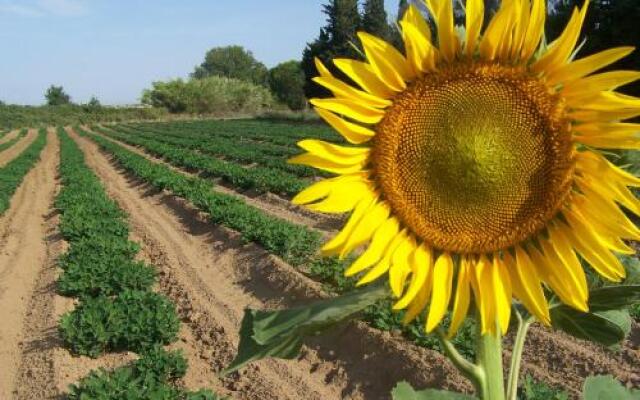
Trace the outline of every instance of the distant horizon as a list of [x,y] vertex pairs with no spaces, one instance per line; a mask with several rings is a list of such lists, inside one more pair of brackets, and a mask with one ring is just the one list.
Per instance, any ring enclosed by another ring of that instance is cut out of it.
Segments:
[[[206,51],[216,46],[242,45],[269,68],[292,59],[300,60],[305,45],[316,38],[326,19],[320,7],[326,0],[299,1],[295,0],[238,0],[231,5],[198,0],[192,0],[178,3],[167,0],[156,0],[152,6],[142,0],[0,0],[0,39],[6,44],[0,66],[0,101],[9,104],[37,106],[44,104],[44,93],[50,85],[62,86],[76,104],[86,103],[94,95],[103,105],[120,106],[140,104],[142,90],[149,87],[153,81],[187,77],[204,58]],[[385,0],[388,14],[393,17],[397,10],[398,0]]]

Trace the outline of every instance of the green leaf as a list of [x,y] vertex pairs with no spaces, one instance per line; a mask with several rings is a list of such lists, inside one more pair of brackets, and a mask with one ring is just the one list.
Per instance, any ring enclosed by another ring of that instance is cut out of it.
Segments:
[[590,377],[585,380],[583,391],[583,400],[608,400],[612,399],[621,400],[640,400],[640,390],[628,390],[612,376],[606,375],[608,376],[598,376]]
[[304,337],[314,335],[324,331],[339,322],[348,319],[372,304],[388,295],[388,291],[385,285],[373,285],[366,288],[357,290],[342,296],[320,301],[307,306],[290,309],[271,311],[246,310],[242,323],[240,334],[240,343],[237,355],[230,365],[222,372],[223,376],[237,370],[250,362],[269,357],[273,357],[289,359],[294,357],[299,353]]
[[392,399],[395,400],[476,400],[476,397],[454,392],[431,389],[427,389],[419,391],[414,390],[407,382],[399,382],[392,392]]
[[609,346],[617,344],[624,340],[630,331],[631,325],[631,319],[627,310],[615,310],[592,312],[584,313],[564,305],[560,305],[551,309],[551,318],[553,327],[561,330],[575,337]]
[[640,285],[620,285],[614,286],[604,287],[591,291],[589,301],[589,307],[591,312],[600,311],[604,311],[624,308],[640,302]]

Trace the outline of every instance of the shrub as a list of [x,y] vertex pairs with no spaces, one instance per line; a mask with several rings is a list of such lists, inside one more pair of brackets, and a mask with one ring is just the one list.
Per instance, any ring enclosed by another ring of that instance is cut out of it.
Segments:
[[165,108],[172,113],[212,114],[237,113],[257,113],[272,106],[274,102],[268,89],[245,81],[217,76],[206,77],[208,78],[184,80],[180,79],[164,82],[154,82],[152,88],[144,91],[142,99],[143,103],[157,107]]

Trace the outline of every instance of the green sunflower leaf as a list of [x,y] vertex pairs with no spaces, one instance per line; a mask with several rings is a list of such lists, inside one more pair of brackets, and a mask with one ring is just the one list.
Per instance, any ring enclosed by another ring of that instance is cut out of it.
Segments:
[[628,311],[624,310],[612,310],[583,313],[567,306],[561,305],[551,309],[551,314],[552,326],[557,329],[561,330],[577,338],[592,341],[607,346],[613,346],[623,341],[630,331],[631,327],[631,319]]
[[399,382],[392,392],[392,399],[395,400],[476,400],[476,397],[454,392],[432,389],[428,389],[417,391],[411,387],[411,385],[406,382]]
[[316,302],[306,306],[290,309],[272,311],[246,310],[242,323],[240,333],[240,342],[237,355],[230,365],[222,372],[223,376],[241,368],[248,363],[268,357],[290,359],[298,355],[305,337],[319,334],[340,322],[351,318],[369,306],[389,295],[388,289],[385,285],[379,284],[356,290],[345,295]]
[[596,376],[590,377],[585,380],[583,391],[583,400],[607,400],[611,399],[624,400],[640,400],[640,390],[630,390],[626,388],[612,376],[606,375],[608,376]]
[[639,302],[640,302],[640,284],[634,285],[623,285],[604,287],[590,291],[589,306],[592,312],[620,309],[631,306]]

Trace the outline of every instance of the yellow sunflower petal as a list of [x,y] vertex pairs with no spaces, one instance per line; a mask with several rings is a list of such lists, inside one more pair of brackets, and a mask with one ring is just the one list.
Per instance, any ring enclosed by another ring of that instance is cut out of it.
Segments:
[[491,261],[483,254],[471,268],[473,273],[472,284],[480,318],[481,334],[495,334],[496,330],[496,300],[494,292],[492,275],[490,269],[492,268]]
[[517,21],[517,12],[514,0],[503,1],[496,15],[492,18],[483,35],[480,45],[480,54],[482,59],[486,61],[492,61],[496,59],[503,59],[506,44],[510,41],[511,36],[514,26]]
[[354,207],[357,201],[365,195],[369,195],[373,190],[371,183],[367,181],[365,175],[361,174],[356,174],[352,175],[346,175],[321,181],[314,184],[302,191],[292,199],[292,203],[298,205],[313,203],[322,200],[321,202],[308,206],[309,208],[323,212],[332,212],[339,213],[351,211]]
[[609,49],[567,64],[559,68],[554,72],[547,76],[547,82],[551,85],[562,83],[568,83],[584,77],[601,69],[625,57],[634,51],[634,47],[619,47],[617,48]]
[[501,330],[502,334],[506,334],[509,326],[511,311],[512,287],[508,270],[503,260],[495,255],[491,269],[491,273],[492,285],[495,297],[495,311],[497,320]]
[[402,22],[407,25],[413,26],[417,30],[419,34],[427,40],[431,42],[431,31],[429,26],[426,21],[423,17],[419,9],[414,4],[410,4],[407,9],[401,21]]
[[531,4],[531,11],[520,55],[522,60],[527,61],[533,56],[541,41],[544,33],[544,29],[546,13],[546,0],[533,0]]
[[298,142],[296,145],[312,154],[320,156],[330,161],[338,163],[344,162],[349,164],[366,160],[369,156],[370,150],[368,147],[350,147],[338,145],[320,140],[310,139],[306,139]]
[[640,98],[629,96],[614,92],[601,92],[590,101],[580,105],[576,105],[576,109],[613,112],[624,113],[630,114],[640,109]]
[[376,37],[365,32],[357,32],[362,44],[367,58],[378,78],[395,91],[403,91],[406,87],[406,82],[413,78],[411,71],[404,56],[390,44]]
[[441,321],[447,310],[451,296],[453,275],[453,269],[454,267],[452,258],[449,253],[444,253],[440,255],[435,263],[433,271],[433,288],[431,298],[431,304],[426,324],[426,332],[431,333]]
[[345,272],[345,276],[350,277],[359,273],[372,266],[380,260],[383,256],[385,251],[392,240],[399,232],[399,225],[398,220],[392,217],[385,220],[373,235],[372,240],[368,247]]
[[393,295],[397,298],[401,297],[403,293],[406,281],[406,279],[411,272],[410,259],[416,249],[416,243],[412,236],[408,236],[396,249],[393,254],[389,271],[389,282]]
[[353,144],[360,144],[368,141],[375,135],[374,131],[360,125],[349,122],[329,111],[319,108],[315,108],[316,112],[331,126],[337,131],[349,142]]
[[633,187],[640,187],[640,178],[637,177],[609,162],[604,156],[590,151],[583,152],[579,152],[576,157],[576,166],[577,170],[597,178],[610,179],[618,182],[623,185]]
[[340,114],[357,121],[367,124],[376,124],[382,119],[385,111],[364,106],[355,101],[342,98],[338,98],[320,99],[316,98],[309,100],[311,104],[317,107]]
[[341,231],[324,245],[321,249],[323,256],[332,256],[340,253],[343,247],[347,242],[351,234],[360,221],[367,212],[369,210],[375,205],[376,199],[372,193],[372,195],[368,195],[360,199],[349,219]]
[[[574,250],[573,244],[566,235],[567,229],[561,229],[557,226],[553,226],[548,229],[549,237],[549,241],[555,251],[555,255],[557,255],[561,262],[556,268],[563,270],[565,282],[576,288],[581,298],[586,301],[588,294],[587,280],[579,260]],[[551,254],[550,249],[545,252]]]
[[563,87],[562,92],[563,97],[571,104],[575,102],[579,103],[592,98],[600,92],[604,91],[613,90],[619,87],[640,79],[640,72],[636,71],[613,71],[599,74],[580,79]]
[[323,77],[333,77],[332,73],[326,67],[318,57],[314,57],[314,63],[319,74]]
[[473,56],[477,46],[484,19],[484,0],[467,0],[466,5],[466,29],[465,52],[467,56]]
[[[540,241],[544,254],[532,245],[527,247],[527,251],[531,258],[540,276],[560,299],[564,303],[576,309],[585,312],[589,311],[587,306],[588,295],[583,295],[581,289],[582,283],[578,284],[568,279],[575,279],[570,270],[564,265],[551,244],[546,240]],[[577,272],[579,280],[587,280],[581,267]]]
[[424,72],[434,70],[437,59],[437,50],[434,48],[429,39],[430,35],[426,22],[422,18],[414,5],[411,5],[405,14],[405,18],[399,22],[402,29],[402,34],[405,45],[407,55],[407,59],[415,75]]
[[395,93],[393,89],[389,87],[383,82],[377,76],[371,65],[359,61],[348,59],[334,59],[334,63],[338,69],[339,69],[366,91],[381,98],[386,99],[393,97]]
[[573,120],[577,122],[589,122],[612,121],[622,121],[640,116],[640,107],[635,109],[631,108],[631,109],[620,108],[611,110],[581,110],[583,109],[568,110],[567,115]]
[[584,194],[580,207],[581,213],[590,217],[599,216],[607,220],[611,228],[624,233],[621,237],[631,240],[636,240],[640,239],[640,230],[620,209],[610,197],[606,197],[595,191],[589,185],[579,178],[575,180],[580,189]]
[[448,337],[450,338],[454,337],[467,315],[470,303],[470,269],[468,260],[464,257],[460,263],[460,267],[458,271],[458,276],[455,294],[454,296],[451,322],[448,333]]
[[365,162],[352,164],[336,163],[319,156],[307,153],[293,157],[287,161],[288,163],[293,164],[305,165],[326,171],[338,174],[352,174],[362,172],[365,165]]
[[423,244],[416,248],[411,258],[412,279],[403,297],[396,302],[393,307],[394,310],[400,310],[406,308],[416,297],[427,281],[429,275],[433,264],[433,257],[432,250]]
[[557,40],[551,43],[547,51],[532,66],[533,72],[543,72],[549,74],[561,67],[565,65],[573,52],[580,34],[589,4],[589,0],[585,0],[584,4],[581,10],[575,9],[571,18],[564,31]]
[[430,273],[424,285],[420,289],[418,293],[407,310],[403,319],[402,323],[406,325],[415,319],[425,308],[428,303],[432,289],[433,279],[433,275],[434,274]]
[[609,135],[573,136],[577,142],[590,146],[603,149],[621,149],[640,150],[640,134],[636,133],[631,134]]
[[531,5],[530,0],[520,0],[518,19],[515,25],[513,35],[513,43],[508,57],[513,60],[519,58],[523,48],[526,37],[527,29],[529,25],[529,21],[531,16]]
[[542,289],[540,278],[531,260],[524,250],[519,245],[516,249],[516,256],[515,265],[510,265],[509,269],[513,291],[516,296],[537,319],[546,325],[550,325],[550,318],[547,300]]
[[391,211],[387,203],[380,201],[366,211],[366,217],[361,219],[350,234],[343,247],[339,255],[341,259],[358,247],[369,241],[377,230],[388,217]]
[[434,18],[437,28],[439,46],[439,51],[446,60],[450,62],[454,60],[459,50],[460,44],[454,25],[453,4],[451,1],[432,0],[424,0],[431,13]]
[[379,262],[372,268],[358,281],[356,285],[359,286],[369,283],[377,279],[388,271],[391,265],[393,255],[396,249],[407,239],[407,234],[405,230],[396,235],[388,246]]

